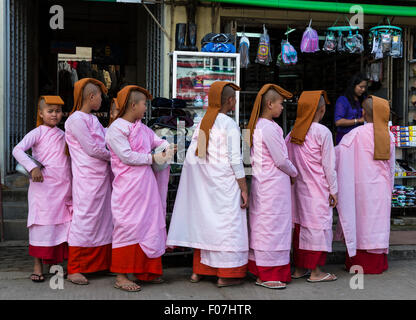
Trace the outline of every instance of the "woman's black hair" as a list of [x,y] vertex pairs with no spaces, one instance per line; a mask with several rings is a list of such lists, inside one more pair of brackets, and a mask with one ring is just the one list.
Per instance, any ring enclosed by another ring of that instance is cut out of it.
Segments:
[[[368,81],[368,79],[365,75],[361,73],[357,73],[351,78],[348,86],[344,94],[350,103],[351,107],[355,109],[356,107],[355,98],[354,100],[355,95],[354,91],[356,86],[363,81]],[[360,106],[365,99],[367,95],[367,92],[365,92],[359,97]]]

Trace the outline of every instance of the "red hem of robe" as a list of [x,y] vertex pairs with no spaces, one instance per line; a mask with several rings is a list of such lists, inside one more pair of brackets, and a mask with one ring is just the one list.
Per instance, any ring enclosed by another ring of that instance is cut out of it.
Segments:
[[69,246],[68,270],[68,274],[81,273],[89,273],[107,270],[109,270],[111,265],[111,254],[112,244],[108,244],[103,246],[93,247],[77,247]]
[[243,266],[231,268],[215,268],[205,265],[200,262],[201,259],[200,254],[200,249],[194,249],[193,262],[193,272],[196,274],[201,275],[216,276],[220,278],[245,278],[247,273],[247,264]]
[[257,266],[255,261],[249,260],[248,263],[248,271],[257,277],[262,281],[280,281],[286,283],[291,282],[291,272],[290,263],[286,265],[280,266],[270,266],[266,267],[262,266]]
[[155,258],[148,258],[142,249],[139,244],[135,244],[128,246],[117,248],[112,249],[112,261],[110,271],[116,273],[121,273],[125,274],[129,273],[133,273],[136,278],[143,281],[151,281],[159,277],[163,274],[162,267],[162,261],[161,257]]
[[358,265],[363,267],[364,274],[380,274],[387,270],[388,270],[388,265],[387,254],[380,254],[370,253],[365,250],[357,250],[356,256],[350,258],[347,251],[346,255],[345,266],[348,272],[353,265]]
[[314,270],[318,266],[324,266],[326,262],[327,252],[323,251],[315,251],[299,249],[300,224],[295,224],[295,227],[293,237],[293,261],[295,266],[299,268],[309,269]]
[[49,247],[43,246],[33,246],[29,244],[29,255],[33,257],[41,259],[43,264],[47,264],[50,265],[62,263],[63,261],[68,259],[68,245],[66,241],[58,245]]

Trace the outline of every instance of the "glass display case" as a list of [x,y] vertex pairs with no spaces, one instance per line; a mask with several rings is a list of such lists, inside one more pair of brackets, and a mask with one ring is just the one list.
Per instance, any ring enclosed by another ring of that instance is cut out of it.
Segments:
[[[239,85],[240,79],[240,55],[233,53],[218,53],[196,52],[174,51],[173,54],[172,97],[182,99],[187,102],[187,109],[194,113],[194,126],[195,128],[202,119],[208,106],[208,92],[212,83],[216,81],[229,81]],[[237,102],[235,110],[232,115],[236,122],[239,123],[239,91],[236,95]]]

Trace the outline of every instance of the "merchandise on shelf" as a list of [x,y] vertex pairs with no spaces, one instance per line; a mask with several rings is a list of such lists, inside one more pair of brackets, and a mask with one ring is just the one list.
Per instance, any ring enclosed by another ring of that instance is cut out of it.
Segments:
[[398,147],[416,147],[416,126],[391,126],[390,129],[394,136],[395,141],[395,145]]
[[400,207],[414,207],[415,205],[416,196],[414,187],[410,187],[401,185],[395,185],[394,188],[392,195],[392,206],[393,208]]
[[416,170],[408,164],[408,162],[404,160],[397,159],[395,163],[395,177],[405,177],[416,176]]

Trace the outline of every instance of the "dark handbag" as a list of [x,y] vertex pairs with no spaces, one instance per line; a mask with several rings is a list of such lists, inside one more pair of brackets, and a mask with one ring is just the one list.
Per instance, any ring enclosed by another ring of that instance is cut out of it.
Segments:
[[201,47],[202,47],[209,43],[215,43],[234,44],[235,42],[235,36],[229,33],[208,33],[202,38],[201,43]]

